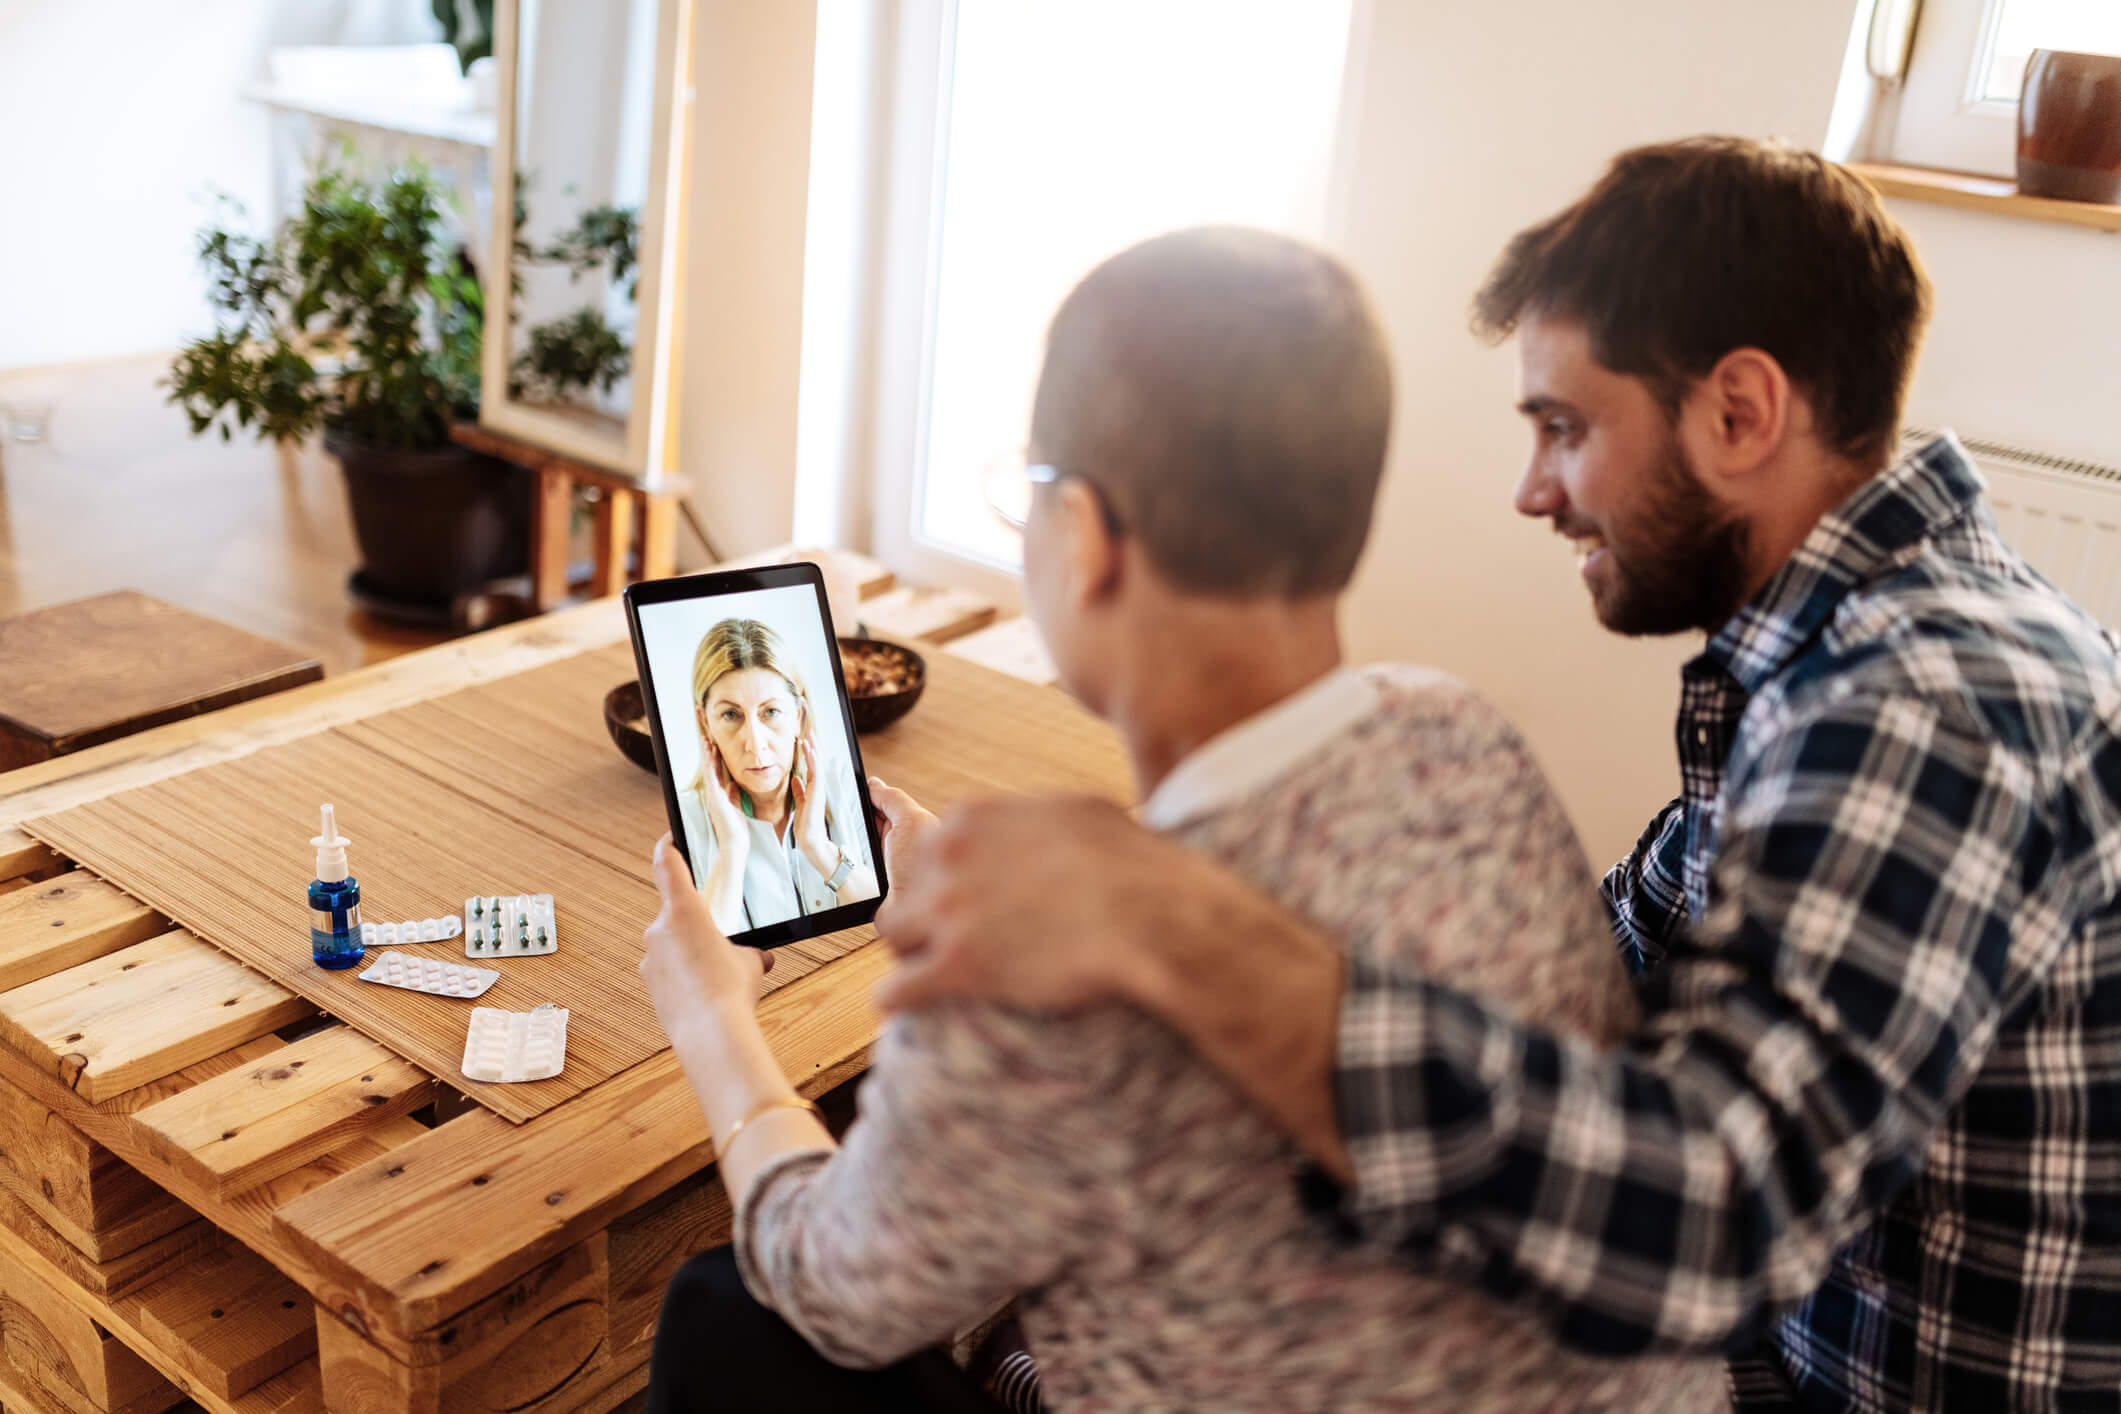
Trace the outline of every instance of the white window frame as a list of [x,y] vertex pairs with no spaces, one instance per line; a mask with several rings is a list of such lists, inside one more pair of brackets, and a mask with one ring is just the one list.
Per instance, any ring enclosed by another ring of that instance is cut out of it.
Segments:
[[898,7],[895,77],[890,87],[891,143],[878,289],[871,553],[904,576],[921,583],[953,585],[988,598],[1010,612],[1021,605],[1021,571],[930,540],[919,532],[917,511],[922,501],[932,344],[940,285],[940,241],[957,0],[902,0]]
[[2017,104],[1981,98],[2004,0],[1924,0],[1904,79],[1897,92],[1884,100],[1891,107],[1879,157],[1898,163],[2009,178],[2015,175]]
[[[880,244],[872,280],[874,344],[868,379],[869,552],[905,578],[920,583],[954,586],[990,599],[1009,612],[1022,606],[1022,570],[929,537],[921,531],[933,345],[941,286],[941,227],[946,186],[953,51],[959,0],[898,0],[894,6],[893,68],[876,111],[886,116],[890,133],[886,178],[875,224]],[[1355,0],[1351,7],[1340,111],[1323,198],[1325,240],[1332,245],[1346,201],[1358,67],[1351,58],[1364,51],[1374,0]],[[847,465],[854,474],[860,457],[849,457]]]

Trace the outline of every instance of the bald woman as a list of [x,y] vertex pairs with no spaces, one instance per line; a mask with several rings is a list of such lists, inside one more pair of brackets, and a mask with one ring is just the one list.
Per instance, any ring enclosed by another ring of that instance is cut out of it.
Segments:
[[[753,1015],[756,955],[727,945],[669,853],[657,861],[666,907],[646,939],[649,988],[716,1137],[721,1177],[736,1202],[735,1251],[696,1258],[671,1286],[656,1343],[655,1408],[974,1409],[993,1406],[931,1348],[1013,1296],[1047,1401],[1066,1410],[1560,1409],[1697,1410],[1721,1401],[1717,1363],[1596,1362],[1566,1354],[1532,1321],[1467,1287],[1417,1275],[1391,1253],[1345,1247],[1304,1212],[1289,1176],[1297,1154],[1265,1116],[1161,1023],[1121,1005],[1054,1018],[969,1002],[896,1016],[878,1042],[856,1122],[837,1148],[774,1064]],[[1335,612],[1367,537],[1389,426],[1392,386],[1382,334],[1351,275],[1322,252],[1260,231],[1213,229],[1176,233],[1122,252],[1089,275],[1054,316],[1031,428],[1033,494],[1024,543],[1026,600],[1067,689],[1116,728],[1130,756],[1147,826],[1229,868],[1354,950],[1407,947],[1433,975],[1474,978],[1548,1025],[1607,1041],[1633,1020],[1633,1000],[1568,821],[1518,735],[1464,686],[1432,669],[1342,666]],[[878,791],[890,873],[918,883],[929,816],[896,792]]]

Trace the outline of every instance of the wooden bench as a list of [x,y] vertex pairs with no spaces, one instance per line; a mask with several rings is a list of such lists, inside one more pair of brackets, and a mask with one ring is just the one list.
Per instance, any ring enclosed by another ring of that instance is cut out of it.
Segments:
[[0,619],[0,771],[45,760],[169,722],[271,694],[323,677],[322,664],[312,655],[128,589]]
[[530,567],[532,606],[543,613],[563,603],[570,591],[569,544],[577,485],[594,489],[591,594],[598,597],[618,593],[632,578],[651,579],[669,576],[675,569],[677,514],[688,485],[672,475],[647,481],[584,463],[471,422],[456,422],[450,430],[454,442],[524,468],[533,480]]

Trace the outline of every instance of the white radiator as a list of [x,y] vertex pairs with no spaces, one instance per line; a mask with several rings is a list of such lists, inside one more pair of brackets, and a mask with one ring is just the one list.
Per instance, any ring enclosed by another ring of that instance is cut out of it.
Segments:
[[[2121,628],[2121,469],[2063,458],[1961,436],[1960,441],[1971,452],[1989,486],[1989,500],[2005,540],[2033,566],[2109,628]],[[1934,433],[1912,428],[1905,433],[1910,442],[1926,441]]]

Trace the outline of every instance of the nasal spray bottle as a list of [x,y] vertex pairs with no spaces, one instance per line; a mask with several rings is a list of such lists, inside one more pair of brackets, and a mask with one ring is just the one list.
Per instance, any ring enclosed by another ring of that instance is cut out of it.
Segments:
[[321,808],[322,833],[310,841],[316,848],[316,877],[307,890],[311,910],[313,961],[320,967],[335,971],[359,965],[364,951],[359,910],[359,882],[348,873],[346,847],[351,841],[337,833],[333,805],[324,803]]

